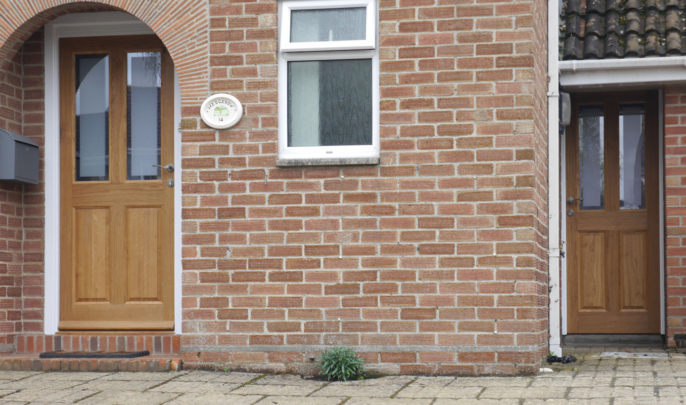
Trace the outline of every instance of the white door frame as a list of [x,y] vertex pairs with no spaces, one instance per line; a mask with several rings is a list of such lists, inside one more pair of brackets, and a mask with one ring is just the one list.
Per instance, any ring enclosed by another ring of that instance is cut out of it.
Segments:
[[[660,232],[660,304],[661,334],[666,334],[666,311],[665,288],[665,233],[664,164],[664,90],[660,88],[658,97],[659,101],[658,111],[659,123],[659,212]],[[567,335],[568,318],[567,311],[567,258],[570,254],[574,254],[567,249],[567,242],[566,225],[567,221],[566,194],[566,148],[565,135],[560,138],[560,210],[561,214],[560,229],[560,235],[561,245],[564,246],[565,258],[560,260],[561,288],[561,297],[560,310],[562,321],[562,335]],[[614,89],[618,91],[627,90],[625,87],[621,89]],[[606,91],[612,91],[613,89],[609,89]]]
[[[153,30],[140,20],[124,12],[70,13],[56,19],[45,25],[45,165],[44,169],[45,195],[45,250],[44,263],[45,267],[44,294],[44,333],[50,336],[58,331],[60,300],[60,167],[59,54],[59,39],[67,37],[83,37],[155,34]],[[175,130],[174,143],[174,164],[179,170],[174,171],[174,233],[174,333],[181,334],[181,297],[182,291],[181,252],[181,141],[179,126],[181,113],[179,80],[175,69],[174,98],[174,126]]]

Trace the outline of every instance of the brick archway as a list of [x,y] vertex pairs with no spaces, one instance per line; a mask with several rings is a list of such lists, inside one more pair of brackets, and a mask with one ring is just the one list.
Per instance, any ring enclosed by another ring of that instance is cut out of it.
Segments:
[[[3,12],[6,23],[0,25],[0,71],[8,70],[17,52],[31,35],[53,19],[69,13],[103,11],[123,11],[135,16],[148,25],[166,45],[171,55],[180,78],[182,100],[183,104],[196,103],[207,96],[209,77],[208,56],[209,36],[207,0],[179,0],[175,1],[163,0],[102,0],[98,1],[56,0],[31,4],[6,0],[0,0],[0,8]],[[191,76],[194,80],[183,80]]]
[[[148,25],[166,45],[173,59],[179,78],[183,113],[188,118],[195,118],[199,105],[209,92],[209,33],[208,2],[204,0],[110,0],[93,1],[55,0],[37,2],[0,0],[0,8],[3,12],[3,18],[0,22],[0,128],[28,136],[43,146],[45,142],[44,102],[44,63],[42,27],[56,18],[67,14],[87,12],[120,11],[133,15]],[[45,172],[41,162],[41,184],[34,186],[0,182],[0,203],[2,210],[0,217],[0,324],[0,352],[10,351],[17,335],[29,333],[42,333],[45,307],[44,296]]]

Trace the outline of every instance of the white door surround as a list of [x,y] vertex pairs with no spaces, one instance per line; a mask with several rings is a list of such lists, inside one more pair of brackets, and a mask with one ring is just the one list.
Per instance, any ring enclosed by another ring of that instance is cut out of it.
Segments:
[[[155,34],[153,30],[140,20],[124,12],[70,13],[56,19],[45,25],[45,165],[44,169],[45,193],[45,251],[44,334],[54,334],[58,331],[60,295],[60,154],[59,67],[59,39],[69,37],[86,37]],[[174,177],[175,186],[174,193],[174,298],[175,334],[181,334],[181,293],[181,170],[175,170]],[[175,98],[174,103],[175,117],[174,166],[181,168],[181,137],[178,129],[181,115],[179,76],[175,73]]]

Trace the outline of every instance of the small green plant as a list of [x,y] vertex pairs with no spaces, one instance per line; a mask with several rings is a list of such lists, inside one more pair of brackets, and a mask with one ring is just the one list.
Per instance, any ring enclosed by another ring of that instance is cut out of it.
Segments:
[[334,347],[326,350],[321,356],[319,365],[320,367],[320,374],[328,380],[347,381],[354,378],[359,377],[366,371],[364,365],[364,360],[358,357],[352,349],[345,347]]

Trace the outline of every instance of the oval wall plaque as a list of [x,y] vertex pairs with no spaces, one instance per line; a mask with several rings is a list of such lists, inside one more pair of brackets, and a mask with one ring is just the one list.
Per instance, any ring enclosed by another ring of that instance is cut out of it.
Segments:
[[204,122],[209,126],[216,129],[226,129],[232,127],[241,119],[243,111],[242,105],[236,97],[226,94],[216,94],[207,98],[203,103],[201,107],[201,116]]

